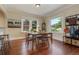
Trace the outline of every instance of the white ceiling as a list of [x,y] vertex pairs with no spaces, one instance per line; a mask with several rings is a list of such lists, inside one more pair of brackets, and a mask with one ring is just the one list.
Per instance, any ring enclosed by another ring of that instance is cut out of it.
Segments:
[[25,12],[31,14],[44,16],[46,14],[57,9],[62,6],[64,5],[62,4],[41,4],[39,8],[36,8],[35,5],[31,4],[4,4],[3,7],[9,12],[21,12],[19,11]]

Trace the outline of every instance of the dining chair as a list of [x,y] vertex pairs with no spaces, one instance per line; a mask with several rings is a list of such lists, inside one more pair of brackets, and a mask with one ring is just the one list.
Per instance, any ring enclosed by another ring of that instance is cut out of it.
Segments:
[[9,36],[7,35],[0,35],[0,54],[3,55],[8,54],[9,53],[9,49],[11,46],[10,47]]
[[28,48],[29,48],[31,44],[32,50],[34,49],[35,39],[34,35],[29,33],[28,34],[26,37],[26,44]]
[[3,40],[5,39],[0,37],[0,55],[3,55],[5,50],[4,49],[4,43]]
[[50,39],[52,45],[53,39],[53,33],[48,33],[48,36]]
[[41,34],[37,35],[37,47],[38,49],[41,42],[42,47],[46,45],[43,44],[47,44],[49,48],[49,39],[48,34]]

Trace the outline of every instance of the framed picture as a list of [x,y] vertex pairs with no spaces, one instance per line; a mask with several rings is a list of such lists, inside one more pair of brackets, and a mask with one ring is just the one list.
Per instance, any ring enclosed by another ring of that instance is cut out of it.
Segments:
[[12,19],[8,19],[8,28],[21,28],[21,20]]

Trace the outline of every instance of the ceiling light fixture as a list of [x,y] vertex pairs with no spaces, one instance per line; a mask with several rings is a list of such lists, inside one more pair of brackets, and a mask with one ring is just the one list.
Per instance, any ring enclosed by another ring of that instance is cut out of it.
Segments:
[[35,4],[35,7],[40,7],[40,4]]

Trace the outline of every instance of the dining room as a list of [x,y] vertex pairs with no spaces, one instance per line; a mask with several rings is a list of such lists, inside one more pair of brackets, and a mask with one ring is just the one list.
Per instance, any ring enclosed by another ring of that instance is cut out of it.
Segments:
[[[78,12],[79,8],[79,5],[72,4],[68,5],[70,4],[2,4],[4,5],[0,5],[0,55],[69,55],[73,54],[74,55],[79,54],[79,53],[78,49],[79,50],[78,46],[79,46],[78,34],[78,30],[79,26],[78,28],[79,20],[78,22],[79,16],[79,10]],[[77,21],[74,21],[75,20]],[[77,31],[74,31],[75,30]]]

